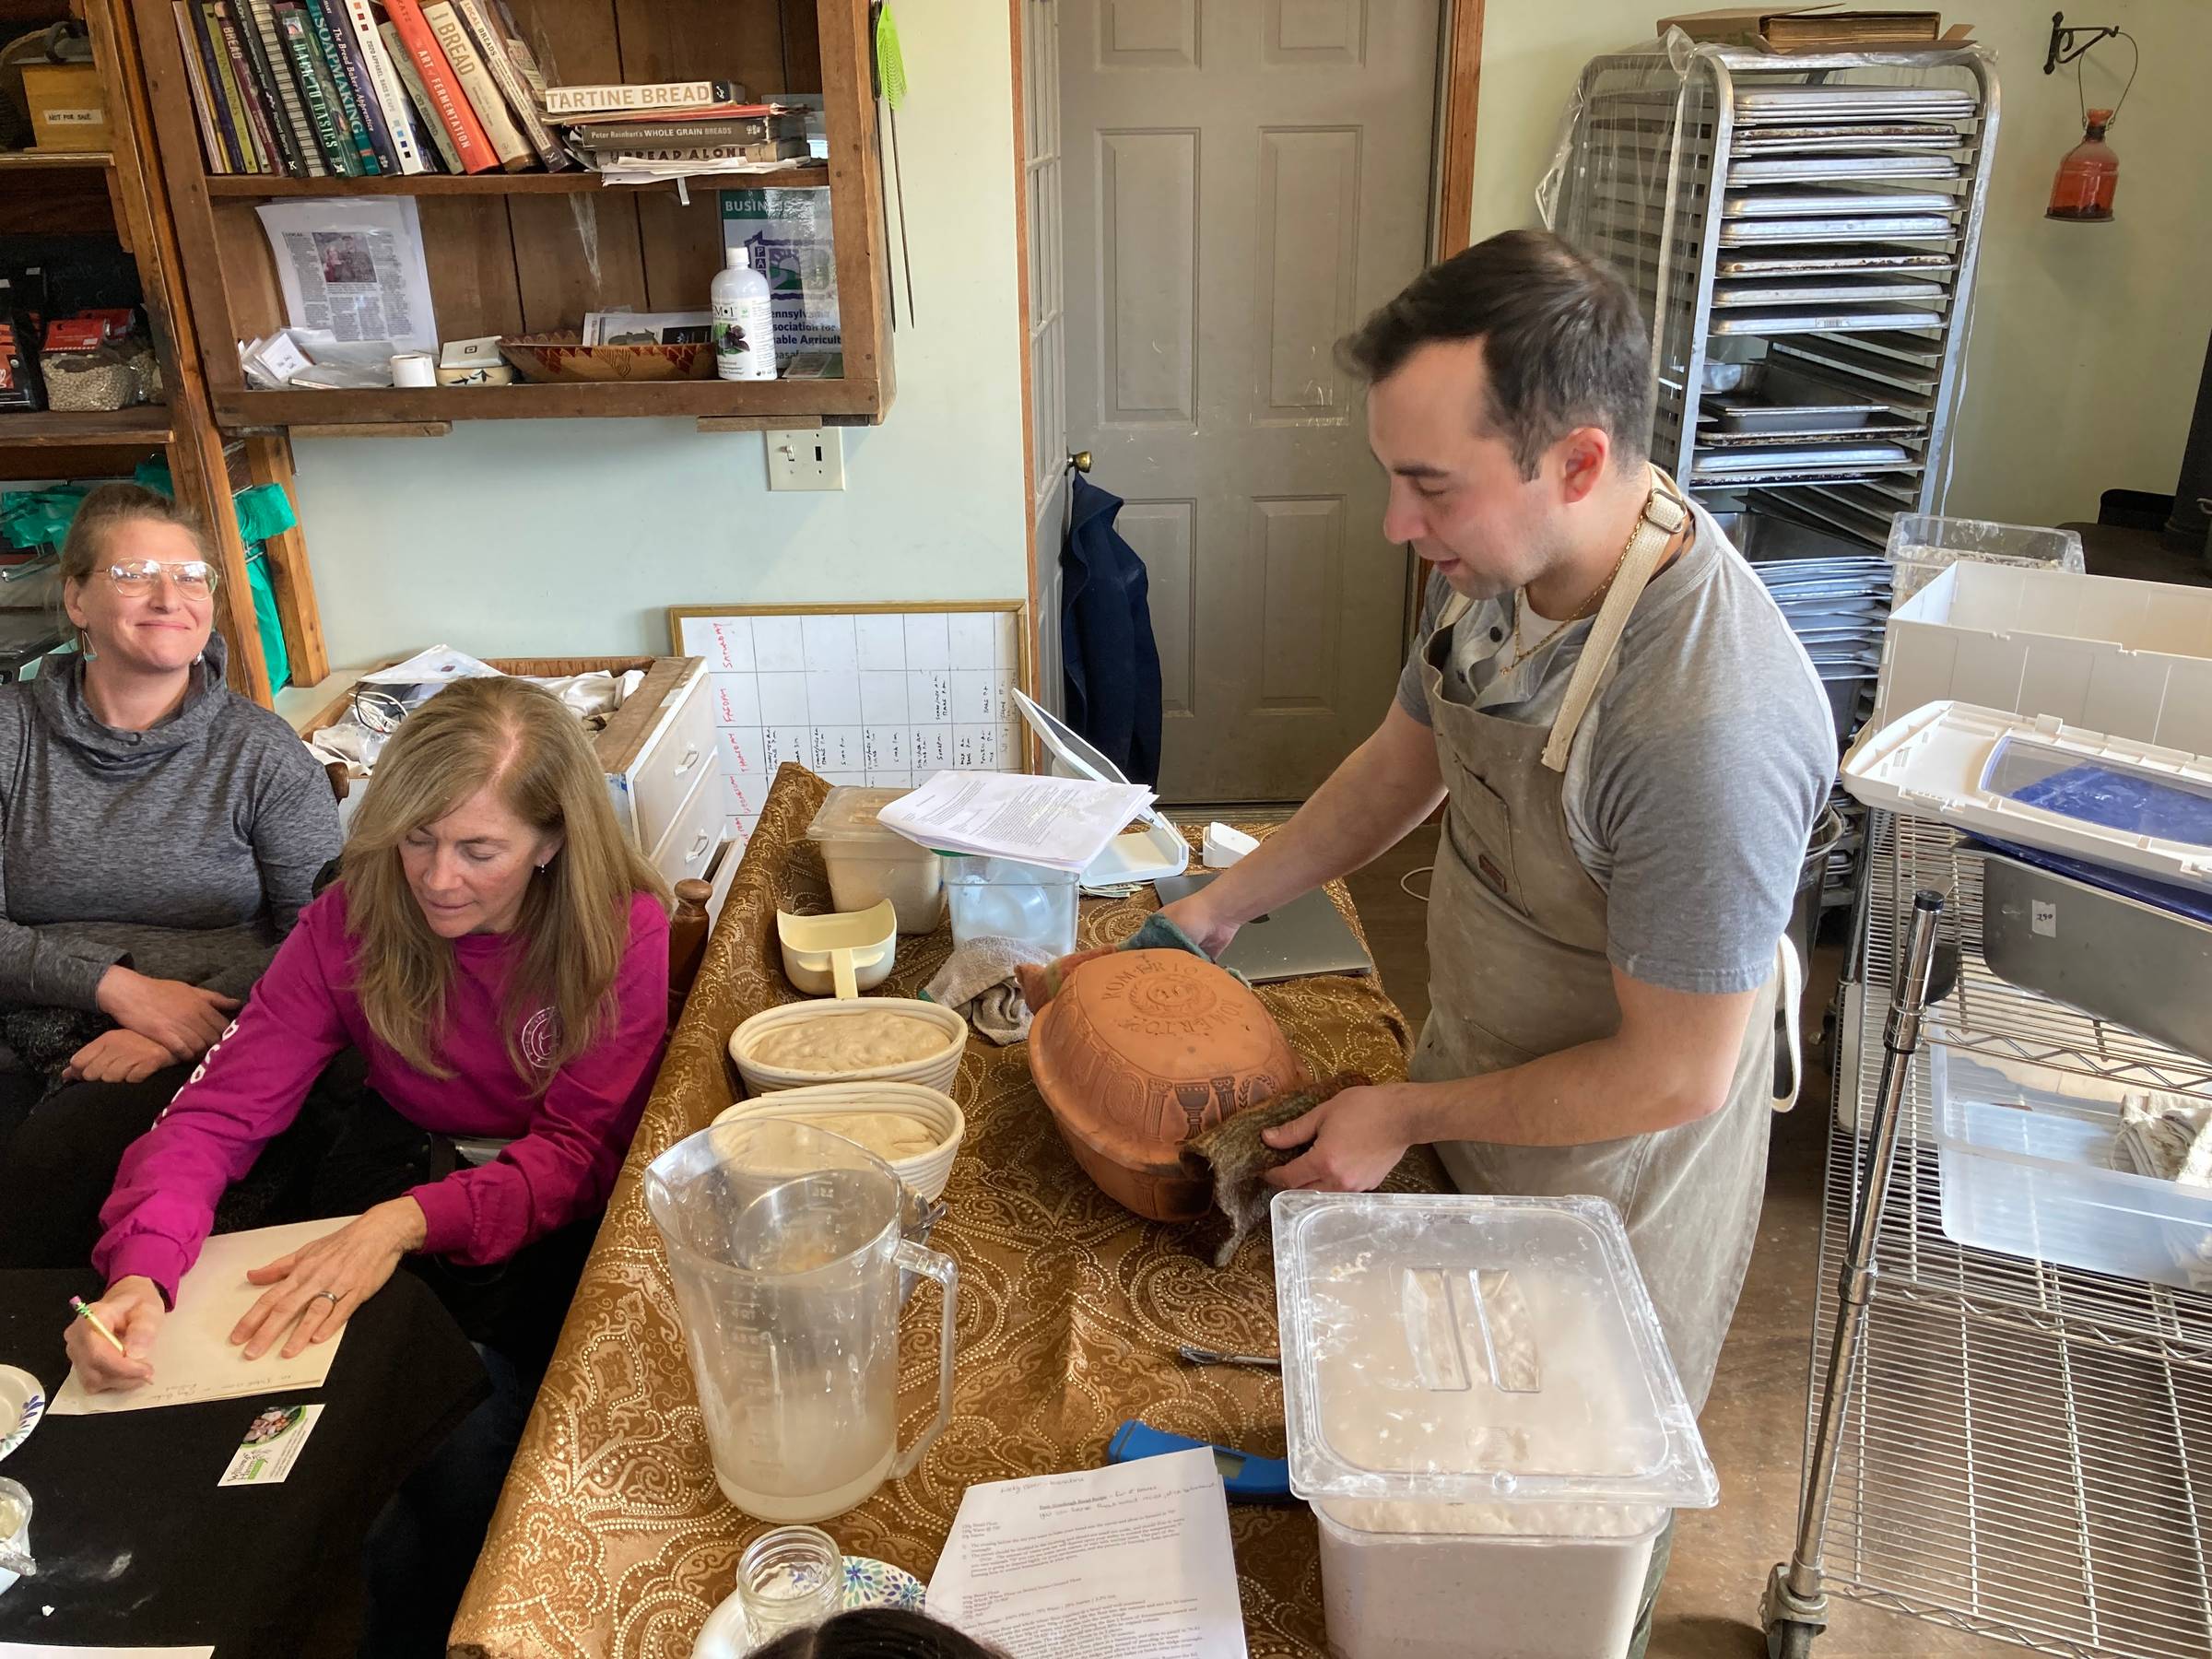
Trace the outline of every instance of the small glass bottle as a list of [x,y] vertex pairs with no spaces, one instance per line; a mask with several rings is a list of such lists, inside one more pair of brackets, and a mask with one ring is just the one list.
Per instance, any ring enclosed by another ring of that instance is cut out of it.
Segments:
[[789,1630],[810,1628],[836,1615],[843,1606],[844,1576],[842,1557],[834,1540],[817,1527],[794,1525],[774,1528],[757,1538],[740,1556],[735,1586],[746,1618],[749,1645],[758,1649]]
[[2107,127],[2114,112],[2096,108],[2087,112],[2085,136],[2060,162],[2048,200],[2047,218],[2095,222],[2113,219],[2119,161],[2115,153],[2105,141]]

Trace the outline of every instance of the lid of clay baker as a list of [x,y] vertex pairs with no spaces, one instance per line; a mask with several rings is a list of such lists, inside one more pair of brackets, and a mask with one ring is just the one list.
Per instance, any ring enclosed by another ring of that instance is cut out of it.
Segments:
[[1108,1194],[1141,1215],[1162,1220],[1190,1219],[1205,1213],[1211,1199],[1206,1182],[1184,1172],[1178,1153],[1182,1142],[1237,1111],[1266,1100],[1302,1079],[1302,1070],[1260,999],[1231,973],[1186,951],[1154,950],[1116,953],[1084,964],[1039,1015],[1029,1045],[1036,1085],[1077,1159]]

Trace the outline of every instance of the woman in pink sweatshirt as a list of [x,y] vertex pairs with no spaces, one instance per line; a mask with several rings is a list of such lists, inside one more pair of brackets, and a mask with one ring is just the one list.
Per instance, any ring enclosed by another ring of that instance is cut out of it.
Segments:
[[[247,1003],[154,1126],[124,1155],[93,1259],[108,1286],[95,1311],[124,1345],[120,1354],[77,1321],[68,1331],[69,1358],[90,1389],[135,1387],[152,1378],[155,1333],[210,1229],[217,1201],[317,1091],[341,1120],[317,1179],[314,1214],[356,1218],[250,1276],[267,1289],[231,1335],[249,1359],[326,1339],[404,1264],[425,1278],[487,1358],[508,1449],[650,1090],[665,1037],[669,939],[663,882],[618,830],[602,771],[576,717],[545,689],[511,678],[454,684],[409,718],[384,750],[343,853],[339,880],[307,906]],[[449,1520],[457,1505],[449,1493],[423,1507]],[[488,1465],[479,1446],[474,1485]]]

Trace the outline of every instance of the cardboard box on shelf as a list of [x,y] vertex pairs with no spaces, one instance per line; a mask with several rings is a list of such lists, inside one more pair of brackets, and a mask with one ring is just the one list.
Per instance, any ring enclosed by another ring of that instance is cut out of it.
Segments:
[[23,88],[32,121],[34,147],[47,151],[97,152],[110,148],[111,130],[105,90],[96,67],[88,64],[29,64],[22,68]]

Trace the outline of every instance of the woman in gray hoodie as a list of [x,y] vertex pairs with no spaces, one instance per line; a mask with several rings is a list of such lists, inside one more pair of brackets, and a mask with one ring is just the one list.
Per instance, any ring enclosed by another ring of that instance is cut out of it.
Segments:
[[224,643],[213,631],[217,571],[198,524],[166,496],[120,483],[91,491],[76,515],[60,558],[64,604],[82,647],[30,681],[0,686],[0,1267],[65,1265],[83,1259],[123,1148],[147,1129],[225,1026],[311,894],[316,874],[340,849],[337,810],[324,772],[285,722],[224,686]]

